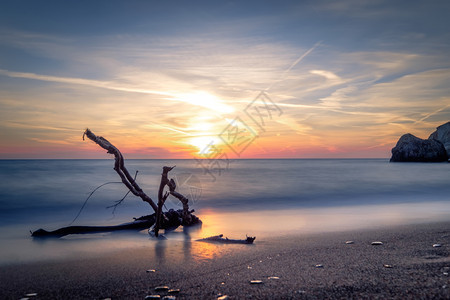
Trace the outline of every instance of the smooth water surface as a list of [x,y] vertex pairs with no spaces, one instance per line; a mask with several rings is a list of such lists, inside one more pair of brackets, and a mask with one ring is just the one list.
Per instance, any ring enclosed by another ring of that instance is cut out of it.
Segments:
[[[126,160],[126,166],[132,175],[138,170],[137,182],[156,203],[161,170],[164,165],[177,167],[169,174],[177,181],[179,191],[191,200],[191,206],[204,222],[203,229],[192,234],[192,239],[222,233],[231,237],[243,238],[245,234],[257,235],[259,239],[269,235],[293,232],[318,232],[387,226],[399,224],[448,220],[450,216],[450,163],[391,163],[383,159],[256,159],[252,160],[234,160],[224,169],[211,168],[208,173],[196,160]],[[90,252],[153,245],[146,232],[135,234],[102,234],[67,237],[57,241],[37,242],[30,239],[29,230],[44,228],[50,230],[69,225],[79,211],[85,200],[96,187],[108,182],[113,182],[102,187],[94,193],[73,225],[92,225],[119,224],[153,212],[148,204],[130,194],[117,209],[108,208],[128,192],[113,169],[113,160],[0,160],[0,238],[1,244],[0,263],[81,255]],[[181,208],[174,198],[167,202],[167,208]]]

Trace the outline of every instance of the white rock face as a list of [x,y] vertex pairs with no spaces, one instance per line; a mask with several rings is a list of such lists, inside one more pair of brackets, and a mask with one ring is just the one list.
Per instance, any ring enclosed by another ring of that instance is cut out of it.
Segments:
[[450,159],[450,122],[448,122],[444,124],[437,127],[436,131],[433,132],[428,139],[432,139],[439,140],[444,146],[446,150],[448,158]]

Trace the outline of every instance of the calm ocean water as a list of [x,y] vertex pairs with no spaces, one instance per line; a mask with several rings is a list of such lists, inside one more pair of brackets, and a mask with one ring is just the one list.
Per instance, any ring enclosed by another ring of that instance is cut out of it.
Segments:
[[[162,165],[177,166],[170,174],[178,183],[179,191],[192,200],[191,206],[204,221],[206,230],[203,234],[216,229],[234,233],[243,227],[259,234],[281,230],[291,229],[308,231],[368,227],[378,224],[396,224],[450,219],[450,163],[390,163],[385,159],[256,159],[252,160],[234,160],[225,171],[214,169],[209,174],[194,160],[126,160],[126,166],[131,174],[138,170],[137,181],[150,197],[156,200]],[[118,182],[119,178],[113,169],[113,160],[0,160],[0,223],[2,248],[0,261],[7,261],[14,257],[20,260],[24,257],[16,253],[15,247],[23,247],[20,243],[16,245],[12,240],[30,243],[29,231],[40,228],[51,229],[66,226],[74,219],[88,195],[97,187],[106,182]],[[134,217],[152,213],[150,206],[132,195],[128,195],[115,212],[108,207],[125,195],[128,190],[120,183],[111,183],[97,190],[89,200],[74,225],[89,225],[116,224],[129,221]],[[167,202],[167,208],[179,208],[179,204],[173,200]]]

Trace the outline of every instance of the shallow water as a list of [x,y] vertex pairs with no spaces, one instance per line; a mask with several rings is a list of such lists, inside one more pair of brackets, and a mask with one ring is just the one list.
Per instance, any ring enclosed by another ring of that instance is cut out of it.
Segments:
[[[170,174],[178,182],[178,189],[192,201],[191,206],[205,223],[202,230],[192,233],[192,239],[223,233],[232,238],[245,238],[245,234],[257,236],[257,241],[271,235],[298,232],[304,233],[346,230],[422,222],[431,222],[450,219],[450,164],[394,163],[379,159],[332,160],[328,159],[310,160],[280,160],[236,160],[230,163],[228,170],[214,170],[208,174],[195,160],[127,160],[126,165],[131,174],[138,170],[137,181],[148,194],[156,199],[162,165],[177,166]],[[112,168],[114,160],[1,160],[0,165],[0,239],[1,243],[0,263],[74,257],[90,253],[159,244],[149,238],[146,232],[135,234],[101,234],[67,237],[60,240],[37,242],[29,238],[29,230],[35,230],[42,227],[51,230],[68,225],[74,218],[90,192],[105,182],[117,182],[119,178]],[[152,212],[148,204],[133,196],[128,196],[112,215],[112,209],[105,209],[124,196],[127,191],[122,183],[111,183],[97,190],[89,200],[74,225],[91,225],[118,224]],[[179,204],[173,198],[167,202],[167,208],[180,208]],[[181,238],[177,235],[169,235],[169,239],[176,241]],[[191,254],[202,258],[201,254]]]

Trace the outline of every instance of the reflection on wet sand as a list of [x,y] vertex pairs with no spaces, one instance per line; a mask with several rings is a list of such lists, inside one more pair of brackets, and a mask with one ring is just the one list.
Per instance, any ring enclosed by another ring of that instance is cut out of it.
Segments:
[[190,232],[188,231],[177,231],[165,233],[166,240],[157,240],[155,244],[155,255],[160,263],[169,263],[194,260],[195,261],[203,261],[218,258],[227,253],[226,249],[222,247],[224,245],[217,244],[196,242],[196,239],[201,235],[203,235],[203,231]]
[[272,211],[266,210],[243,212],[216,212],[212,210],[202,211],[199,215],[203,222],[202,228],[192,231],[177,231],[165,234],[168,240],[164,241],[158,241],[155,247],[155,252],[158,259],[162,261],[166,260],[175,261],[186,260],[204,261],[219,258],[233,251],[241,251],[248,249],[249,245],[220,244],[197,242],[195,240],[221,234],[231,239],[245,239],[246,235],[251,236],[256,236],[256,246],[261,245],[261,241],[274,236],[287,235],[294,232],[307,234],[321,232],[328,232],[381,227],[412,223],[432,219],[436,221],[443,220],[448,216],[448,207],[446,211],[446,203],[434,202],[431,210],[429,204],[416,204],[372,205],[340,207],[332,207],[308,209],[297,209]]
[[245,251],[251,248],[247,245],[228,245],[197,242],[195,240],[221,234],[231,239],[245,239],[246,235],[251,236],[256,236],[255,247],[263,245],[265,240],[282,235],[288,235],[292,233],[310,234],[320,232],[341,231],[389,226],[412,223],[446,221],[450,213],[447,202],[430,202],[426,203],[410,203],[386,205],[369,205],[279,210],[265,210],[230,212],[203,210],[197,213],[204,223],[202,227],[187,231],[179,230],[165,234],[168,240],[157,240],[149,237],[146,231],[137,232],[129,231],[110,234],[92,234],[68,236],[60,239],[54,239],[42,241],[35,241],[25,234],[29,228],[17,226],[7,234],[14,232],[15,239],[9,238],[7,243],[3,243],[0,252],[0,263],[33,261],[83,257],[89,254],[94,255],[99,255],[124,249],[146,249],[149,261],[158,261],[165,264],[187,261],[203,261],[216,259],[235,251]]

